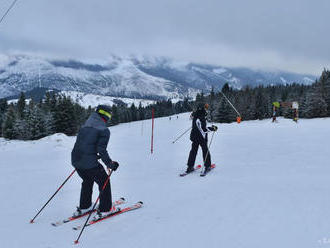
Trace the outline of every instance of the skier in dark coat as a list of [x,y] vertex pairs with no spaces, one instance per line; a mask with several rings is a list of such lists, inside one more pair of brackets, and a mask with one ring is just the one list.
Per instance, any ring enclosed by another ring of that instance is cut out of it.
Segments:
[[108,173],[111,170],[115,171],[119,165],[117,161],[112,161],[106,149],[110,138],[110,132],[106,125],[106,124],[111,118],[110,107],[103,105],[99,105],[94,113],[91,114],[89,118],[81,128],[79,131],[71,156],[72,164],[83,181],[82,184],[80,198],[80,204],[73,216],[81,215],[92,208],[92,194],[94,181],[98,184],[99,190],[101,192],[100,199],[100,203],[98,209],[98,216],[102,218],[102,214],[106,214],[111,211],[116,211],[112,206],[112,201],[110,181],[109,181],[102,192],[102,189],[108,177],[108,175],[102,165],[97,160],[101,159],[108,169]]
[[198,106],[196,111],[192,113],[191,117],[192,119],[192,128],[190,136],[190,140],[192,141],[192,145],[189,156],[187,164],[188,166],[186,172],[187,173],[194,171],[194,167],[195,161],[199,146],[201,146],[203,154],[203,158],[205,170],[203,171],[207,172],[210,170],[211,164],[211,158],[210,153],[208,149],[208,137],[207,133],[211,131],[217,131],[217,127],[213,125],[211,127],[207,127],[206,118],[207,113],[206,111],[208,108],[208,104],[202,105],[202,104]]

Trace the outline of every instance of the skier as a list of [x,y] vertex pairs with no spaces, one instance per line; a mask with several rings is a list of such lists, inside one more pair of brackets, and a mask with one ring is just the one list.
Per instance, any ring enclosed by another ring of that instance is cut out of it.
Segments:
[[277,110],[276,106],[274,104],[273,109],[272,122],[276,122]]
[[188,160],[186,173],[190,173],[194,171],[194,167],[195,161],[199,146],[201,146],[203,154],[204,166],[205,168],[203,173],[207,173],[211,168],[211,157],[208,148],[207,133],[210,131],[217,131],[217,126],[213,125],[211,127],[207,127],[206,118],[207,113],[206,111],[210,105],[206,104],[200,104],[195,112],[191,113],[192,123],[192,128],[190,136],[190,140],[192,141],[192,146],[190,151]]
[[73,216],[78,216],[87,212],[92,209],[92,194],[94,181],[98,184],[100,195],[100,201],[95,218],[100,218],[104,215],[117,211],[116,207],[112,207],[112,201],[110,181],[109,180],[102,192],[102,189],[108,177],[108,175],[102,165],[97,160],[101,159],[108,169],[108,174],[111,170],[115,171],[118,167],[119,163],[115,161],[112,161],[106,149],[110,138],[110,132],[106,125],[106,124],[111,118],[111,111],[110,107],[103,105],[99,105],[80,129],[73,149],[71,154],[72,164],[83,181],[82,182],[80,198],[80,204]]
[[298,120],[298,110],[299,109],[295,108],[293,110],[293,122],[294,120],[297,124]]

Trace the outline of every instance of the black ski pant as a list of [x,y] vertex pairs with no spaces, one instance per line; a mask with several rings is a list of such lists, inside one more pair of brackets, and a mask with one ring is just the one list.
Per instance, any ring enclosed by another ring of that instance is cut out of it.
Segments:
[[92,199],[93,185],[95,181],[98,185],[100,193],[101,191],[100,198],[99,211],[104,212],[110,211],[112,205],[112,201],[111,190],[110,179],[102,192],[102,189],[108,177],[106,172],[100,163],[99,166],[94,168],[85,170],[77,169],[77,172],[82,179],[83,180],[81,189],[80,200],[80,208],[85,209],[90,207],[92,203]]
[[205,161],[204,166],[207,168],[211,166],[211,158],[206,141],[199,142],[197,141],[193,141],[189,156],[187,166],[188,164],[188,168],[193,168],[195,164],[196,157],[198,150],[199,146],[201,146],[203,154],[203,161]]

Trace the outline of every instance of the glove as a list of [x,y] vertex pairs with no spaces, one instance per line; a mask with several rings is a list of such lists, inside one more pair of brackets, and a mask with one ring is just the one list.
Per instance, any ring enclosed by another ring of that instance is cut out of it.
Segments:
[[119,163],[115,161],[110,161],[112,162],[108,165],[110,166],[106,166],[109,168],[114,171],[116,171],[119,166]]
[[214,125],[213,125],[209,128],[211,131],[215,131],[214,132],[218,130],[218,127]]

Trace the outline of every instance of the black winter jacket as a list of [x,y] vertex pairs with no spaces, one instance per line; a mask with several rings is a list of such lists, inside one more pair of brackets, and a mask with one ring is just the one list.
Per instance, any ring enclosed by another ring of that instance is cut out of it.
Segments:
[[192,128],[190,136],[190,140],[194,142],[197,142],[201,144],[203,142],[207,142],[207,132],[210,131],[207,127],[206,120],[206,116],[207,114],[205,110],[204,109],[200,109],[195,112],[192,113],[192,119],[193,117],[192,124]]
[[112,161],[106,149],[109,141],[110,136],[110,132],[105,123],[97,113],[92,113],[88,120],[85,123],[79,131],[74,147],[71,154],[72,165],[77,169],[90,169],[98,166],[98,158],[100,157],[108,168]]

